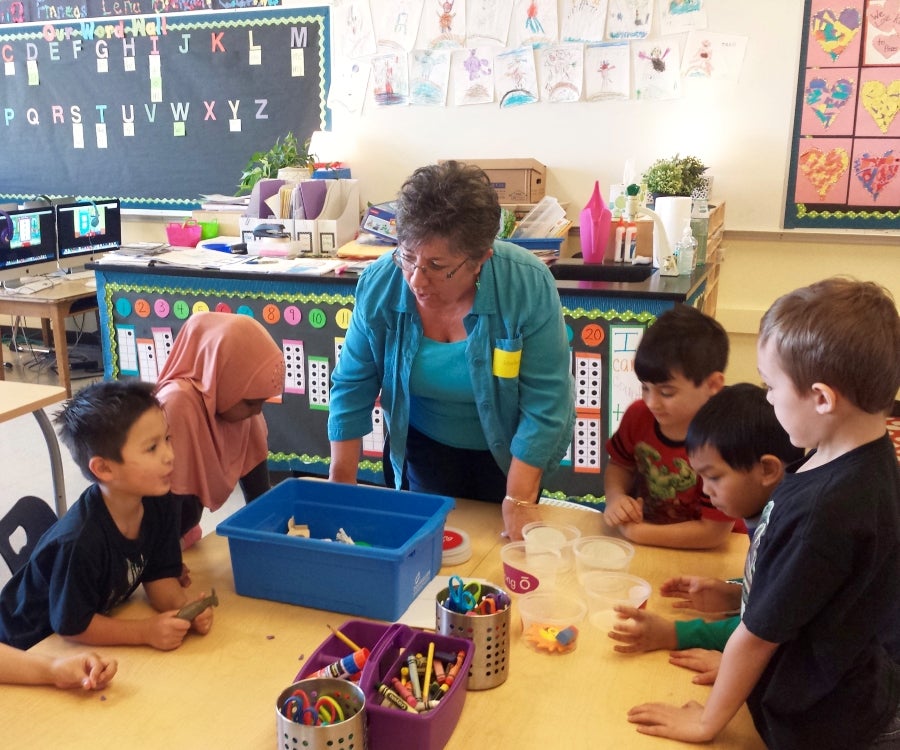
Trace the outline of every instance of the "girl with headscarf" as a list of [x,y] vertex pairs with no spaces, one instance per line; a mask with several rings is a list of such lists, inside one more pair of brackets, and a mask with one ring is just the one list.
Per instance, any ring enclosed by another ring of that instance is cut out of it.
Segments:
[[214,511],[223,505],[239,482],[247,503],[269,489],[267,427],[262,411],[262,402],[282,394],[285,368],[282,351],[262,325],[251,317],[238,314],[208,312],[191,315],[176,337],[168,358],[158,378],[156,394],[166,413],[175,457],[171,492],[183,502],[181,531],[184,547],[189,546],[200,537],[198,524],[204,507]]

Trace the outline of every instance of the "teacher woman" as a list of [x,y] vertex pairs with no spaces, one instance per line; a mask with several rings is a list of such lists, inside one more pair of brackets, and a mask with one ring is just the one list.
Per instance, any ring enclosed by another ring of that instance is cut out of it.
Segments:
[[503,522],[510,539],[521,539],[522,526],[535,518],[543,474],[556,468],[572,438],[574,407],[568,343],[559,297],[549,270],[527,250],[495,239],[500,224],[500,205],[486,174],[478,167],[450,161],[417,169],[403,184],[396,204],[398,247],[365,270],[358,281],[354,311],[333,379],[328,427],[331,450],[330,480],[356,483],[362,438],[372,430],[372,411],[379,394],[387,431],[384,466],[386,482],[401,489],[502,503]]

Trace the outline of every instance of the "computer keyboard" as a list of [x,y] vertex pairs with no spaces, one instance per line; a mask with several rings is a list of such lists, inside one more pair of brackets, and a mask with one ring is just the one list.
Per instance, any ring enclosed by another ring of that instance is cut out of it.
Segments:
[[76,272],[67,274],[64,278],[64,280],[74,281],[79,280],[89,280],[95,278],[95,274],[93,270],[86,270],[84,271]]

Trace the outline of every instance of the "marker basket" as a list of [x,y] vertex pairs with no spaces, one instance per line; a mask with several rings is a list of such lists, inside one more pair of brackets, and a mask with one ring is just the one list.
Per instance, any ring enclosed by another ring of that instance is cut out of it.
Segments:
[[[471,641],[414,629],[398,623],[388,625],[358,620],[348,620],[339,627],[340,632],[361,647],[370,649],[370,655],[357,682],[366,700],[366,738],[368,750],[396,750],[400,748],[414,748],[418,750],[439,750],[447,744],[457,724],[463,708],[474,645]],[[408,654],[427,653],[429,642],[434,642],[436,652],[464,653],[463,662],[457,676],[436,707],[418,714],[383,705],[378,689],[380,683],[390,684],[392,677],[399,676]],[[351,652],[348,646],[333,635],[327,638],[306,661],[298,674],[297,679],[339,659]],[[345,745],[333,744],[340,750],[345,750]]]
[[[296,750],[303,747],[312,750],[327,750],[334,747],[343,750],[366,750],[366,704],[362,690],[356,685],[344,680],[328,678],[313,678],[299,681],[282,691],[275,704],[277,741],[277,750]],[[326,725],[308,725],[291,721],[281,712],[284,703],[296,689],[301,689],[314,701],[317,696],[328,695],[335,699],[343,711],[345,720]]]
[[[468,689],[473,690],[491,689],[507,681],[509,667],[511,606],[494,614],[482,615],[471,615],[459,613],[444,606],[449,596],[449,588],[444,588],[436,595],[436,631],[441,634],[465,639],[474,642],[474,654],[469,672]],[[509,594],[497,587],[485,584],[482,588],[482,595],[495,594],[503,594],[509,599]]]

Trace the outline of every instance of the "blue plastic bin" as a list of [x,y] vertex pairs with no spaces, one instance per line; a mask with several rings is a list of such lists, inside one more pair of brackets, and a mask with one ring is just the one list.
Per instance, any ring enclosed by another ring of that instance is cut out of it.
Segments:
[[547,238],[513,238],[506,240],[530,251],[543,251],[550,250],[559,253],[563,241],[563,237],[549,237]]
[[[215,531],[228,539],[237,594],[388,621],[396,621],[441,568],[443,525],[455,501],[448,497],[305,479],[287,479],[219,524]],[[287,536],[287,522],[292,516],[295,523],[309,525],[311,539]],[[371,546],[351,545],[332,541],[340,527],[356,541]]]

